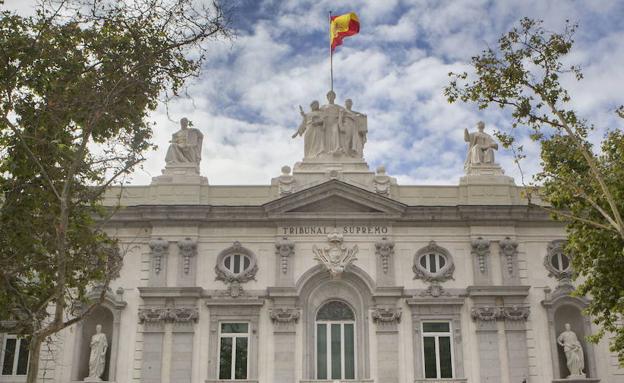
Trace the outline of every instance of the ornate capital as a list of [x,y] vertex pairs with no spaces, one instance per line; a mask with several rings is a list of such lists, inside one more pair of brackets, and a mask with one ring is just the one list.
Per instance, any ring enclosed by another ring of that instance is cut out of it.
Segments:
[[194,307],[185,307],[169,308],[160,307],[156,308],[147,308],[139,309],[138,317],[140,323],[154,323],[163,322],[184,323],[197,322],[199,315],[198,309]]
[[184,273],[187,274],[190,272],[190,258],[195,256],[197,252],[197,242],[190,238],[186,238],[178,243],[179,251],[183,258],[183,265]]
[[471,242],[471,253],[477,257],[480,272],[483,273],[487,272],[487,257],[490,253],[490,241],[486,240],[481,237],[479,237]]
[[343,236],[337,232],[335,232],[328,235],[329,246],[322,249],[313,246],[314,259],[327,268],[333,278],[339,278],[348,266],[357,260],[356,255],[358,251],[357,244],[350,248],[348,248],[343,243]]
[[293,241],[288,240],[287,236],[281,239],[277,240],[275,244],[276,250],[276,254],[280,259],[280,269],[283,274],[286,274],[288,270],[288,258],[294,255],[294,249],[295,245]]
[[300,310],[296,308],[273,308],[269,310],[269,314],[272,321],[275,324],[282,323],[280,324],[293,323],[297,323],[300,317]]
[[471,311],[471,316],[473,320],[484,321],[488,322],[491,321],[496,321],[500,316],[500,307],[483,306],[481,307],[473,307]]
[[389,267],[389,262],[390,258],[394,255],[394,245],[395,247],[394,241],[390,240],[386,237],[383,237],[380,241],[376,242],[375,247],[376,251],[376,255],[381,258],[383,272],[387,274]]
[[528,319],[530,312],[530,307],[526,306],[519,306],[515,305],[510,307],[501,307],[501,319],[509,320],[514,321],[524,321]]
[[374,309],[372,313],[372,317],[373,321],[377,324],[390,323],[400,323],[402,312],[400,308],[391,307],[379,308],[379,307]]
[[150,248],[151,256],[153,261],[153,265],[155,273],[158,274],[162,271],[162,259],[168,251],[169,242],[160,237],[152,240],[148,243]]
[[484,306],[471,308],[471,316],[474,320],[490,322],[491,321],[501,320],[516,321],[523,321],[527,320],[530,313],[530,308],[527,306],[512,305],[514,306]]

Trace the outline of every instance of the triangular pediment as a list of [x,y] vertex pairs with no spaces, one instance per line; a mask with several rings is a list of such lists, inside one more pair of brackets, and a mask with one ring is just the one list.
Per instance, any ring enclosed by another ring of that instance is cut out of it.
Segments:
[[263,206],[269,216],[304,216],[308,215],[325,216],[344,216],[345,214],[379,216],[401,216],[406,206],[399,202],[347,183],[336,180],[331,180],[326,182],[297,192],[268,203]]

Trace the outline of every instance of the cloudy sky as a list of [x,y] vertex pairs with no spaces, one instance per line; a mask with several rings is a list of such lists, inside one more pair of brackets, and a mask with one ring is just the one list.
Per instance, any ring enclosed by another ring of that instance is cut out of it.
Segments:
[[[479,110],[473,105],[447,103],[442,90],[449,82],[448,71],[464,71],[471,57],[489,45],[494,46],[498,37],[525,16],[544,19],[546,29],[561,31],[566,19],[580,23],[570,63],[582,65],[585,77],[580,83],[569,81],[573,105],[580,114],[596,124],[599,136],[606,128],[623,127],[613,116],[613,110],[624,101],[624,1],[525,0],[521,1],[355,0],[241,0],[233,22],[238,36],[232,41],[212,43],[209,58],[200,77],[189,82],[189,98],[178,99],[151,116],[158,124],[154,137],[160,149],[150,153],[143,169],[134,173],[133,184],[146,184],[164,168],[164,157],[171,134],[179,128],[177,120],[186,115],[204,134],[202,172],[212,184],[269,184],[270,178],[279,175],[281,166],[294,164],[303,157],[303,140],[290,138],[300,122],[298,104],[307,109],[312,100],[325,101],[325,94],[329,89],[328,32],[327,13],[357,12],[361,23],[360,34],[346,39],[334,55],[334,85],[339,105],[347,98],[354,99],[354,109],[368,115],[369,136],[364,152],[371,169],[384,164],[389,174],[398,178],[400,184],[455,184],[462,174],[466,148],[463,138],[463,128],[473,129],[477,121],[484,120],[488,132],[509,127],[509,119],[498,110]],[[500,149],[498,159],[507,173],[521,182],[509,152]],[[522,165],[525,172],[532,173],[539,167],[537,147],[526,143],[530,158]],[[24,6],[22,0],[7,0],[9,6]]]

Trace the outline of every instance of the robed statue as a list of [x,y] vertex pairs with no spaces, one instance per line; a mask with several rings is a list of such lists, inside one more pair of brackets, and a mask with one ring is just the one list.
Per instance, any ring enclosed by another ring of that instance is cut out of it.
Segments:
[[582,377],[586,376],[583,372],[584,366],[584,356],[582,346],[575,333],[571,329],[570,323],[565,323],[565,331],[562,332],[557,339],[557,343],[563,348],[566,358],[566,363],[570,374],[569,378],[576,377]]
[[484,132],[485,125],[483,121],[477,123],[478,132],[469,133],[467,129],[464,130],[464,140],[469,143],[468,154],[465,162],[465,166],[487,164],[495,164],[494,151],[498,149],[498,145],[490,135]]
[[180,121],[181,129],[173,134],[165,159],[167,165],[185,164],[190,163],[199,164],[201,157],[203,134],[197,129],[193,128],[189,128],[189,122],[187,118],[182,118]]
[[96,333],[91,337],[90,348],[91,348],[89,362],[89,374],[85,381],[93,382],[96,381],[101,381],[101,378],[104,372],[106,361],[106,353],[108,348],[108,344],[106,336],[102,331],[102,327],[101,324],[96,324]]
[[292,137],[304,136],[304,158],[309,159],[318,158],[334,160],[341,157],[363,158],[363,148],[366,141],[367,127],[367,119],[366,115],[352,110],[353,101],[348,98],[345,102],[345,107],[335,104],[336,94],[331,90],[327,95],[328,104],[319,107],[318,101],[313,101],[311,105],[311,111],[306,114],[300,106],[300,113],[303,119],[297,131]]

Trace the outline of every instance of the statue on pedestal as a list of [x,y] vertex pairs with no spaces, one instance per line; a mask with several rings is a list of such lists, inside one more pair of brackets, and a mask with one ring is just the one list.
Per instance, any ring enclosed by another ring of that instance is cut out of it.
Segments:
[[494,150],[498,150],[498,145],[490,135],[484,132],[485,124],[481,121],[477,123],[478,132],[469,133],[467,129],[464,130],[464,140],[469,143],[469,147],[467,157],[465,162],[465,166],[486,164],[495,164]]
[[366,141],[367,127],[367,115],[351,110],[353,103],[349,98],[345,102],[346,108],[335,104],[336,94],[331,90],[327,95],[328,104],[319,107],[318,101],[313,101],[311,105],[311,111],[306,113],[299,107],[303,119],[297,131],[292,137],[304,136],[304,155],[305,159],[325,158],[333,160],[340,157],[363,158],[363,147]]
[[104,372],[106,361],[106,353],[108,348],[108,344],[106,336],[102,331],[102,324],[96,324],[96,333],[92,336],[90,344],[91,351],[89,361],[89,376],[83,381],[88,382],[98,382],[102,381],[101,378]]
[[201,160],[201,155],[203,135],[198,129],[193,128],[189,128],[189,122],[187,118],[182,118],[180,121],[181,129],[172,135],[172,138],[165,159],[167,165],[186,164],[199,164]]
[[568,377],[569,379],[574,378],[585,377],[585,375],[582,371],[584,368],[584,356],[582,346],[575,333],[571,331],[571,327],[569,323],[565,323],[565,331],[561,333],[557,339],[557,343],[563,348],[566,357],[567,365],[570,374]]

